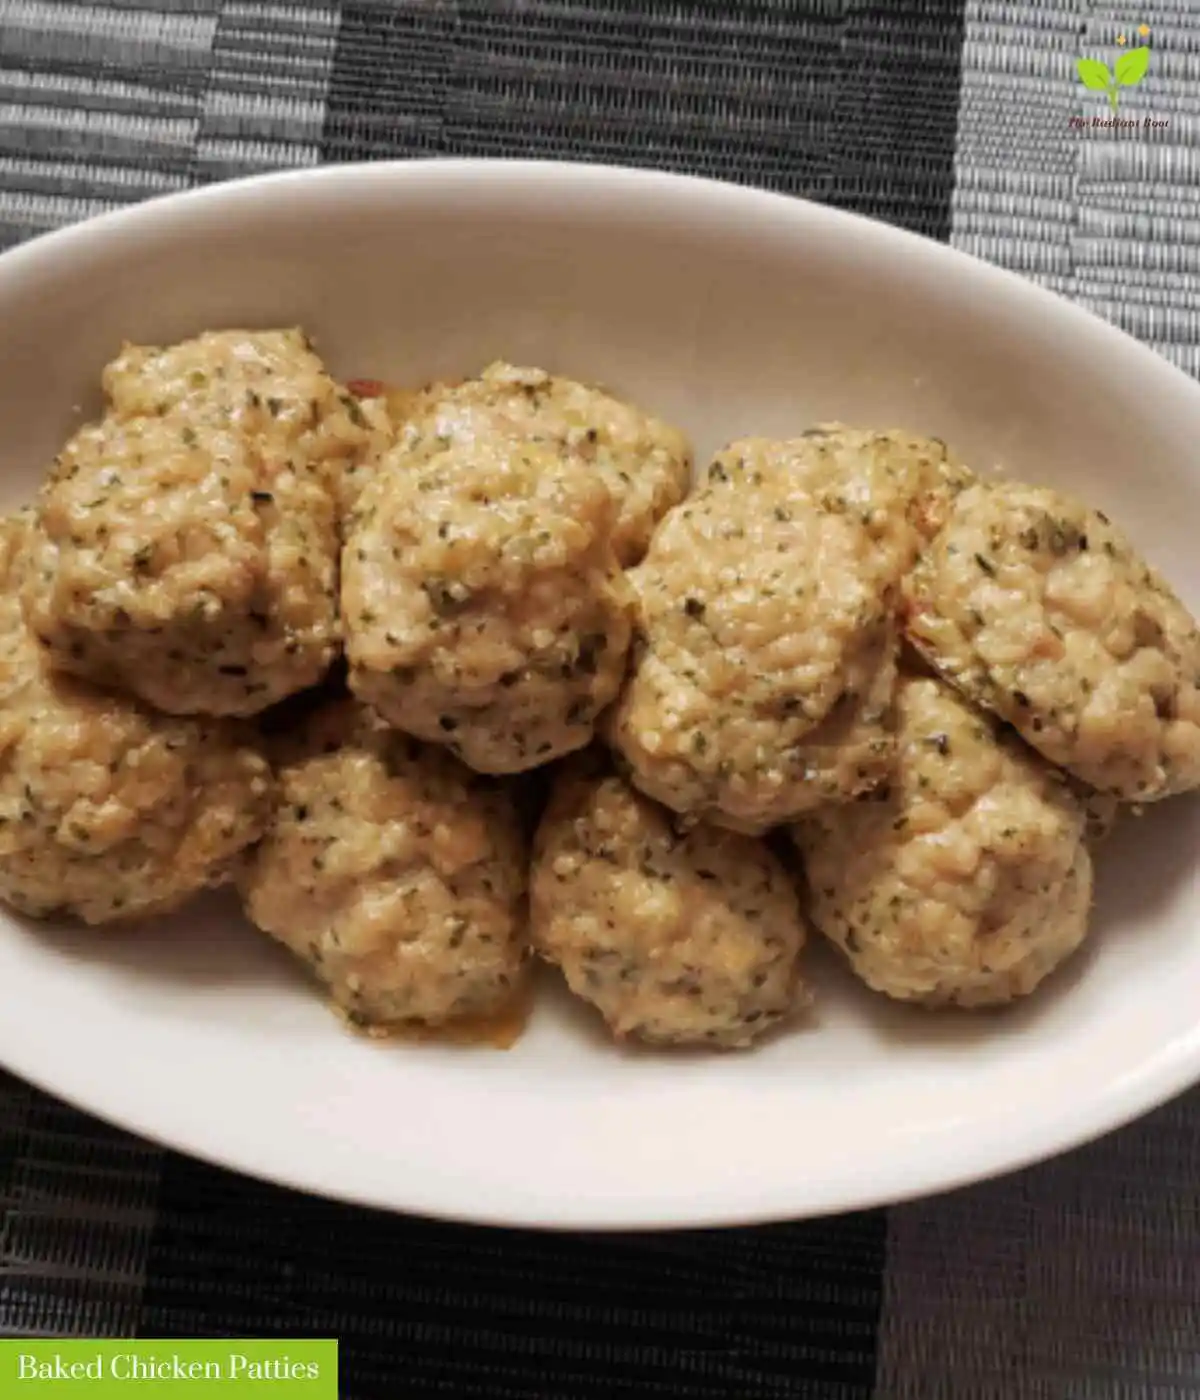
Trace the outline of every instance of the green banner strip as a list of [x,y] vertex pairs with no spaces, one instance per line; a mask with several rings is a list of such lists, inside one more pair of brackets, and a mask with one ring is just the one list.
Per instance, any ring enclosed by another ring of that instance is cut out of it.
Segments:
[[90,1400],[156,1396],[225,1397],[276,1395],[281,1400],[338,1400],[338,1343],[334,1340],[82,1340],[0,1339],[0,1398],[23,1397],[32,1400],[45,1396],[69,1395]]

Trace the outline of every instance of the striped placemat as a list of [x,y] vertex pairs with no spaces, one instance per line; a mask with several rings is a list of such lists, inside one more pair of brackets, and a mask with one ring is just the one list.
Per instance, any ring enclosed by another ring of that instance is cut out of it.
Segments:
[[[684,170],[798,193],[914,228],[1035,278],[1107,316],[1192,372],[1200,368],[1200,11],[1192,0],[1145,0],[1140,10],[1081,0],[1027,4],[980,0],[111,0],[0,0],[0,243],[10,243],[131,200],[254,171],[360,159],[448,154],[559,156]],[[597,1399],[611,1395],[846,1400],[1175,1400],[1200,1396],[1200,1097],[1190,1096],[1108,1140],[1034,1171],[928,1203],[809,1224],[659,1237],[579,1238],[481,1230],[371,1215],[253,1183],[144,1146],[11,1081],[0,1080],[0,1332],[89,1335],[334,1334],[342,1339],[345,1396]],[[1073,129],[1071,117],[1106,111],[1075,82],[1074,59],[1131,41],[1142,24],[1151,29],[1152,68],[1121,100],[1138,130]]]

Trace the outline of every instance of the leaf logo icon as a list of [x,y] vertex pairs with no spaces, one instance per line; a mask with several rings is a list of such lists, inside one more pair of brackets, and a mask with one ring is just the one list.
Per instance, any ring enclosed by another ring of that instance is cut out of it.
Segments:
[[1100,60],[1081,58],[1076,61],[1077,72],[1084,86],[1090,90],[1106,93],[1111,110],[1115,113],[1118,108],[1120,87],[1136,86],[1142,81],[1148,70],[1151,52],[1149,46],[1143,45],[1118,55],[1115,65],[1115,71],[1109,69],[1108,65]]
[[1080,77],[1085,86],[1091,90],[1108,92],[1113,82],[1113,76],[1106,63],[1098,60],[1082,58],[1077,61],[1077,68]]
[[1125,86],[1134,86],[1140,83],[1147,73],[1150,57],[1150,48],[1144,45],[1120,55],[1115,66],[1115,76],[1118,83]]

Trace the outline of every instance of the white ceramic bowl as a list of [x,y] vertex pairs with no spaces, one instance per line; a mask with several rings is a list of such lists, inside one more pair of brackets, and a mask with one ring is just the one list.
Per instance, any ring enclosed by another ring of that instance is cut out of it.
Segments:
[[[667,175],[565,165],[462,161],[332,168],[225,185],[144,205],[55,234],[0,257],[0,450],[7,501],[27,497],[121,339],[162,341],[225,325],[303,323],[339,373],[408,382],[472,370],[496,355],[607,382],[689,428],[702,455],[739,433],[786,434],[824,417],[939,434],[975,465],[1076,489],[1121,521],[1195,608],[1200,604],[1200,387],[1132,340],[1025,282],[904,232],[786,198]],[[39,929],[0,919],[0,1062],[46,1089],[134,1131],[227,1166],[337,1198],[440,1216],[512,1224],[625,1227],[742,1222],[840,1211],[938,1190],[1030,1162],[1118,1125],[1200,1079],[1200,803],[1177,799],[1126,825],[1104,856],[1091,946],[1026,1006],[1007,1016],[926,1015],[867,996],[829,959],[813,959],[820,999],[810,1027],[742,1056],[658,1056],[617,1051],[583,1011],[549,995],[511,1052],[365,1043],[343,1033],[282,954],[242,925],[226,900],[131,937]]]

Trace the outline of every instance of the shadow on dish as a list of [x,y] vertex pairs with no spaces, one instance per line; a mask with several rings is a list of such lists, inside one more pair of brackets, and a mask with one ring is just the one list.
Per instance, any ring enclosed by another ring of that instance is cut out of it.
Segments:
[[1124,815],[1109,840],[1096,853],[1097,878],[1091,941],[1134,937],[1149,939],[1173,936],[1166,928],[1153,929],[1153,918],[1170,903],[1189,876],[1195,879],[1200,848],[1200,793],[1149,805],[1141,816]]
[[[294,961],[285,951],[255,929],[242,915],[236,895],[230,888],[205,893],[167,921],[158,919],[97,929],[66,922],[13,921],[29,937],[53,948],[58,954],[78,963],[98,964],[136,978],[201,986],[259,985],[279,981]],[[298,965],[296,971],[299,986],[305,980]]]
[[[1159,939],[1178,935],[1155,919],[1195,869],[1200,842],[1200,796],[1151,806],[1142,817],[1126,816],[1097,855],[1097,890],[1091,934],[1083,947],[1032,996],[1008,1007],[970,1011],[925,1008],[893,1001],[869,990],[851,974],[841,956],[818,936],[805,952],[805,978],[815,988],[815,1004],[756,1043],[765,1047],[808,1034],[829,1018],[858,1025],[879,1041],[908,1046],[970,1046],[1002,1036],[1022,1035],[1044,1017],[1052,1017],[1086,977],[1103,948],[1114,940],[1144,939],[1149,952]],[[99,964],[133,978],[212,988],[284,985],[307,997],[316,994],[299,964],[284,949],[253,929],[241,912],[233,890],[208,892],[172,919],[167,937],[160,921],[98,930],[67,924],[17,921],[23,932],[77,963]],[[557,970],[536,963],[529,1026],[547,1016],[579,1043],[633,1063],[669,1054],[676,1061],[712,1060],[712,1051],[703,1047],[667,1048],[615,1043],[595,1008],[569,994]]]

